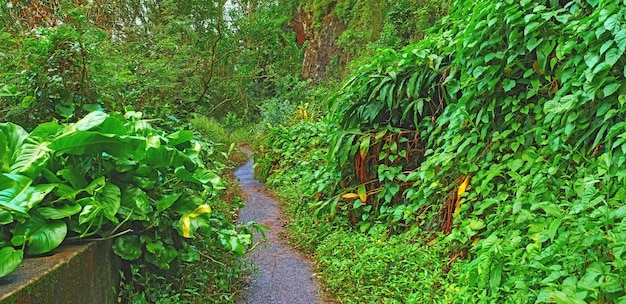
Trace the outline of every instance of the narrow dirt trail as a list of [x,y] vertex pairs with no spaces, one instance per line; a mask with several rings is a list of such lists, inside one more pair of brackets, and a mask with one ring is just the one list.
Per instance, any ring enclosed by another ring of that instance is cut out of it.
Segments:
[[[234,172],[239,184],[247,196],[247,204],[239,213],[239,221],[244,222],[254,221],[271,227],[271,231],[266,232],[267,242],[248,255],[250,259],[259,269],[255,275],[248,290],[244,291],[244,298],[238,303],[245,304],[311,304],[322,303],[319,294],[319,286],[313,275],[311,263],[303,257],[297,254],[295,250],[288,245],[286,240],[280,237],[285,221],[285,217],[277,201],[267,194],[263,184],[253,178],[253,159]],[[261,236],[255,235],[256,242]]]

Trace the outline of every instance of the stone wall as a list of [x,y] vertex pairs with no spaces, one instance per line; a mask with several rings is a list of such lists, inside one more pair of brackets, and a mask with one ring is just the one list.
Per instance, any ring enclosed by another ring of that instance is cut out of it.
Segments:
[[120,280],[119,275],[120,263],[119,258],[111,251],[111,242],[92,242],[78,245],[64,245],[56,249],[48,255],[34,258],[27,258],[16,271],[0,280],[0,304],[11,304],[16,303],[23,304],[34,303],[59,304],[73,303],[78,304],[82,303],[95,304],[104,303],[117,303],[117,292]]

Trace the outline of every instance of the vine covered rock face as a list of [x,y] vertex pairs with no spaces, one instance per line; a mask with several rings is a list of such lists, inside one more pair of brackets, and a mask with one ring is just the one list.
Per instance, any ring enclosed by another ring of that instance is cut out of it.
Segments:
[[449,271],[461,274],[449,282],[448,296],[453,302],[474,301],[523,303],[540,302],[574,303],[597,302],[621,303],[625,301],[626,203],[625,177],[626,147],[626,90],[625,84],[626,2],[594,0],[582,1],[502,1],[457,1],[449,16],[443,19],[422,42],[405,47],[401,52],[385,51],[357,72],[332,102],[333,110],[329,117],[337,132],[331,133],[327,173],[336,177],[335,184],[324,189],[342,189],[326,195],[326,201],[310,205],[322,215],[343,214],[364,231],[375,225],[385,225],[392,231],[401,231],[418,226],[425,237],[448,245]]

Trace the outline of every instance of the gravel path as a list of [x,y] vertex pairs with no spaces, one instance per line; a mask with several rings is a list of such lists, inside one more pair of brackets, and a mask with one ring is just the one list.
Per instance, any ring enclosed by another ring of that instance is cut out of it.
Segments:
[[[253,178],[253,161],[251,160],[235,172],[239,184],[247,196],[247,204],[239,213],[239,221],[244,222],[254,221],[271,227],[271,231],[266,232],[267,242],[256,249],[248,255],[251,260],[260,269],[252,280],[249,289],[244,292],[244,298],[238,303],[245,304],[309,304],[322,303],[319,294],[319,286],[313,275],[311,263],[303,257],[297,254],[280,235],[285,223],[285,217],[277,201],[267,194],[262,184]],[[258,240],[260,236],[256,235],[254,240]]]

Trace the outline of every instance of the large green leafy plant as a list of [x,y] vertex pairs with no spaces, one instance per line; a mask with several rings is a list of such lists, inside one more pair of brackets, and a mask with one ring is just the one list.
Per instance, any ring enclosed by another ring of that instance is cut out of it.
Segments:
[[30,133],[11,123],[0,124],[0,154],[2,174],[0,180],[0,276],[6,276],[18,266],[25,255],[36,255],[49,252],[66,240],[90,239],[97,235],[97,239],[116,237],[112,249],[125,260],[137,260],[165,270],[184,262],[198,261],[201,253],[189,241],[194,238],[203,238],[238,257],[245,252],[251,241],[249,231],[246,227],[236,227],[227,220],[212,214],[211,203],[218,199],[219,191],[225,188],[224,182],[212,169],[218,169],[219,165],[204,162],[205,156],[213,156],[212,144],[195,139],[192,132],[183,130],[168,134],[151,126],[148,121],[141,119],[141,113],[131,111],[124,115],[93,112],[75,123],[63,125],[53,122],[41,124]]

